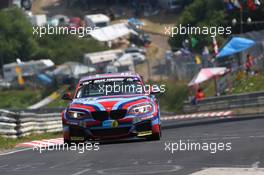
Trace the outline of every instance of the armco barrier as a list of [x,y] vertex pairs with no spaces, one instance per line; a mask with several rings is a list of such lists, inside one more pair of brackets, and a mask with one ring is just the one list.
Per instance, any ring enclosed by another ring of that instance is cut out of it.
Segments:
[[264,92],[258,92],[254,93],[249,93],[234,95],[230,95],[217,97],[213,97],[207,98],[199,102],[195,105],[191,104],[191,102],[185,102],[184,104],[183,111],[186,113],[190,113],[208,111],[227,110],[239,108],[258,107],[264,107]]
[[34,133],[54,132],[62,130],[62,126],[60,113],[56,112],[42,114],[30,112],[29,111],[25,112],[16,112],[4,110],[0,110],[0,136],[11,138],[16,138],[21,136],[25,136]]
[[[28,135],[33,133],[56,132],[62,131],[62,126],[60,112],[65,108],[41,108],[39,109],[25,109],[5,110],[1,110],[0,108],[0,136],[10,138],[15,138]],[[162,112],[162,115],[171,115],[174,113],[166,113],[166,114]]]

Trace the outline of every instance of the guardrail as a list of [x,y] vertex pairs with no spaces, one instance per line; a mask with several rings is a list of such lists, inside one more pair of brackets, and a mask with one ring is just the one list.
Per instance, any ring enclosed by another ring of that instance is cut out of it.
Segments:
[[[32,134],[33,133],[56,132],[62,131],[62,127],[61,116],[60,112],[64,110],[64,108],[42,108],[38,109],[12,109],[4,110],[0,109],[0,136],[10,138],[15,138]],[[172,115],[175,113],[163,112],[162,111],[162,115]]]
[[33,133],[55,132],[62,131],[62,125],[60,113],[56,112],[49,113],[45,113],[39,114],[41,113],[25,112],[13,112],[5,110],[0,110],[0,136],[11,138],[15,138],[32,134]]
[[[52,132],[62,131],[62,125],[60,113],[64,108],[42,108],[40,109],[34,109],[0,110],[0,136],[11,138],[15,138],[28,135],[33,133],[37,133]],[[189,102],[184,102],[184,112],[189,114],[193,113],[209,111],[234,110],[232,109],[245,109],[250,107],[254,110],[256,106],[259,109],[263,109],[264,105],[264,92],[258,92],[254,93],[251,93],[235,95],[230,95],[217,97],[213,97],[207,98],[201,101],[197,105],[193,105]],[[171,115],[174,113],[163,112],[162,110],[162,115]]]
[[258,107],[264,106],[264,92],[256,92],[254,93],[249,93],[234,95],[229,95],[217,97],[210,97],[198,102],[198,104],[194,105],[192,105],[189,101],[184,102],[183,110],[185,113],[189,113],[207,111],[227,110],[239,108]]

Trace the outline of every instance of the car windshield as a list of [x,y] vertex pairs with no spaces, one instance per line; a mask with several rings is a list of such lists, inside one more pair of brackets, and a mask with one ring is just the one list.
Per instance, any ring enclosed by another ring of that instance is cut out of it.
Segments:
[[144,93],[144,89],[142,84],[139,78],[135,77],[131,78],[107,78],[92,80],[86,81],[81,83],[79,88],[77,92],[76,98],[82,98],[98,96],[104,96],[123,95],[138,94],[142,94]]
[[137,52],[135,53],[140,52],[139,49],[135,48],[134,48],[129,48],[125,50],[125,53],[129,53],[134,52],[132,53]]

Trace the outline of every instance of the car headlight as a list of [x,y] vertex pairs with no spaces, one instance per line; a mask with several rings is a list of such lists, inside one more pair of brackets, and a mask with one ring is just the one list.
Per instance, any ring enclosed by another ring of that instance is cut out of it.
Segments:
[[149,113],[153,111],[153,105],[151,104],[143,104],[139,106],[135,106],[130,109],[128,113],[134,115],[140,115]]
[[87,116],[87,114],[83,112],[72,111],[68,111],[67,113],[70,118],[79,119],[81,119]]

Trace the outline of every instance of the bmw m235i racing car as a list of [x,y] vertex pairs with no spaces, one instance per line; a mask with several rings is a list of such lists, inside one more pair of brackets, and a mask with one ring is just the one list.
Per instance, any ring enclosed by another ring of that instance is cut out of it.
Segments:
[[119,139],[125,137],[141,137],[153,140],[159,140],[161,136],[161,128],[159,106],[154,94],[159,92],[159,89],[146,91],[144,83],[141,77],[135,73],[117,73],[113,74],[105,74],[89,76],[81,79],[78,84],[73,98],[70,93],[64,94],[62,98],[65,100],[71,100],[70,104],[62,113],[63,130],[64,140],[65,143],[80,142],[92,140],[98,140]]

